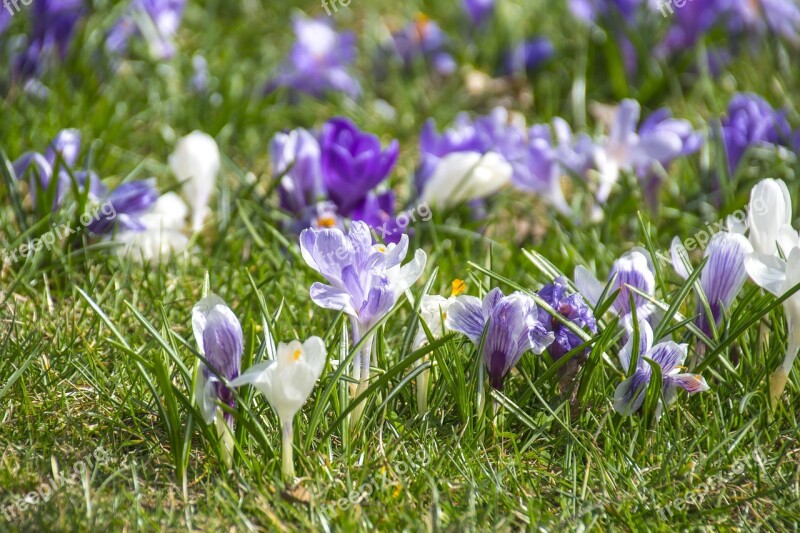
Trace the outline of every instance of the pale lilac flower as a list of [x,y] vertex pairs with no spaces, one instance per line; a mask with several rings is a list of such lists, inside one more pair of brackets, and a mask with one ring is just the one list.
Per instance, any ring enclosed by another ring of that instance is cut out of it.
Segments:
[[[700,277],[700,286],[709,305],[711,316],[707,315],[703,302],[698,294],[696,301],[696,311],[699,315],[696,324],[707,337],[713,338],[711,323],[719,325],[725,311],[727,311],[743,286],[747,276],[744,265],[745,259],[754,249],[743,235],[725,232],[720,232],[713,236],[703,256],[708,258]],[[687,253],[680,240],[675,236],[671,246],[671,256],[673,267],[678,274],[686,280],[691,274],[692,270]]]
[[517,291],[505,297],[499,288],[495,288],[486,295],[483,301],[473,296],[460,296],[450,306],[445,325],[449,329],[465,334],[476,346],[480,346],[485,331],[485,337],[481,356],[486,367],[492,387],[498,390],[502,388],[505,378],[525,353],[530,350],[539,355],[554,341],[554,334],[548,331],[538,318],[538,308],[531,297]]
[[146,226],[140,217],[151,210],[157,201],[159,196],[155,186],[155,178],[145,180],[133,181],[120,185],[115,189],[103,200],[103,204],[109,205],[111,212],[107,214],[104,212],[87,227],[91,232],[97,234],[111,234],[114,230],[138,232],[146,230]]
[[[367,332],[395,306],[399,298],[422,274],[427,258],[424,250],[417,250],[412,261],[400,266],[408,251],[408,237],[403,235],[398,244],[374,245],[369,228],[363,221],[352,221],[348,235],[338,228],[322,229],[308,228],[299,235],[302,255],[308,265],[326,278],[329,284],[315,282],[310,289],[311,299],[321,307],[343,312],[351,317],[354,342],[361,340]],[[369,376],[370,355],[372,350],[371,339],[354,362],[354,377],[365,381]]]
[[106,49],[117,54],[123,54],[127,52],[129,45],[129,41],[132,37],[141,36],[147,41],[150,53],[154,58],[163,60],[173,57],[175,53],[175,47],[173,39],[180,26],[187,0],[132,0],[125,14],[116,23],[106,38]]
[[[629,372],[634,349],[637,349],[637,365],[633,373],[616,388],[614,399],[614,409],[623,416],[628,416],[639,410],[644,400],[647,387],[652,379],[652,370],[650,365],[644,358],[652,360],[661,367],[663,403],[667,406],[675,400],[677,393],[677,388],[681,388],[692,394],[709,390],[709,387],[703,377],[697,374],[682,372],[687,353],[687,345],[668,341],[653,345],[653,332],[650,325],[645,321],[639,321],[639,345],[634,347],[634,335],[630,335],[625,345],[618,354],[623,371]],[[660,401],[655,417],[659,417],[663,406]]]
[[277,133],[270,142],[269,149],[273,172],[273,177],[281,180],[278,188],[280,207],[296,215],[300,215],[304,210],[324,197],[321,166],[321,151],[316,137],[306,129],[298,128],[287,133],[281,132]]
[[294,18],[293,27],[297,40],[292,49],[289,57],[280,67],[277,74],[268,84],[264,92],[268,94],[280,87],[286,87],[318,98],[331,91],[343,93],[351,98],[357,98],[361,92],[360,84],[349,73],[348,68],[354,63],[356,55],[355,35],[351,32],[337,33],[329,22],[321,19],[310,19],[303,17]]
[[651,296],[655,295],[655,274],[654,267],[648,253],[642,249],[634,249],[627,252],[614,262],[608,277],[610,284],[606,291],[606,285],[602,283],[583,266],[577,266],[574,275],[576,285],[587,301],[596,307],[604,291],[607,298],[619,289],[619,293],[612,303],[610,310],[623,320],[632,313],[630,296],[632,295],[638,319],[644,320],[650,317],[656,310],[655,305],[641,295],[629,289],[632,287],[643,293]]

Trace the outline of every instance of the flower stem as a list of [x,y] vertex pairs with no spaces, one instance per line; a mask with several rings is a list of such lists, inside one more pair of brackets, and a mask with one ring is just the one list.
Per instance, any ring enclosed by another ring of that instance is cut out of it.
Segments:
[[293,421],[291,418],[288,420],[283,422],[282,426],[282,473],[285,480],[290,483],[294,481],[295,475],[293,460],[293,445],[292,441]]
[[800,323],[795,324],[791,317],[787,312],[787,324],[789,331],[789,335],[787,352],[783,362],[773,373],[770,378],[770,397],[774,409],[783,392],[790,372],[797,354],[800,349]]

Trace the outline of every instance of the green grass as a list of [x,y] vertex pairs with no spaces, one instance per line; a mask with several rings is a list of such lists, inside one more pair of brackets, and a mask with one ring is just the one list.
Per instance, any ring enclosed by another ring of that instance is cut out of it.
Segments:
[[[392,180],[402,199],[408,199],[421,125],[431,115],[443,127],[462,109],[481,114],[500,102],[524,113],[531,124],[562,116],[577,128],[599,129],[588,104],[638,96],[650,111],[665,104],[700,128],[720,114],[735,91],[753,91],[786,108],[797,125],[800,84],[789,51],[773,42],[753,56],[741,55],[719,79],[693,74],[691,65],[647,65],[633,81],[614,78],[614,48],[570,18],[561,2],[503,7],[509,31],[463,39],[456,3],[355,1],[334,20],[360,34],[359,74],[366,96],[356,105],[337,98],[289,106],[283,96],[258,97],[260,86],[291,45],[290,2],[208,2],[188,8],[175,60],[158,66],[136,54],[115,73],[95,52],[117,11],[98,0],[65,64],[42,79],[52,92],[41,102],[10,86],[0,105],[0,146],[10,160],[27,150],[42,150],[60,128],[79,127],[84,139],[83,159],[106,180],[155,176],[162,191],[176,184],[165,163],[176,138],[198,127],[216,137],[225,159],[212,222],[192,243],[191,253],[152,269],[121,261],[106,249],[77,236],[75,244],[1,268],[0,285],[0,504],[3,508],[46,483],[61,487],[10,523],[0,516],[0,530],[358,529],[545,530],[794,530],[800,517],[799,384],[795,369],[780,405],[770,408],[766,379],[783,358],[787,333],[779,304],[749,283],[730,312],[727,331],[738,335],[715,340],[703,372],[713,390],[690,398],[683,393],[657,424],[649,417],[619,417],[612,408],[613,391],[624,376],[616,364],[613,323],[597,336],[574,402],[560,396],[547,358],[525,355],[503,390],[480,402],[477,391],[484,374],[473,345],[456,334],[431,345],[432,383],[427,416],[417,413],[412,363],[427,353],[410,351],[410,329],[417,327],[412,303],[405,298],[377,331],[380,374],[366,396],[366,417],[356,435],[345,431],[349,381],[330,364],[295,422],[295,459],[300,488],[288,492],[280,478],[280,435],[277,417],[260,394],[240,390],[233,468],[224,468],[213,428],[207,428],[190,400],[196,350],[191,330],[191,307],[202,297],[205,282],[230,305],[243,324],[246,367],[265,358],[265,329],[277,340],[323,336],[332,361],[352,354],[344,318],[312,305],[307,288],[320,278],[300,259],[294,236],[283,234],[267,157],[268,140],[282,128],[317,126],[335,113],[350,116],[363,128],[401,141],[401,157]],[[675,235],[686,238],[746,204],[751,185],[766,176],[782,177],[797,192],[797,159],[759,151],[746,168],[714,190],[711,175],[721,171],[718,148],[711,141],[702,153],[674,165],[657,212],[647,210],[635,184],[624,182],[612,197],[604,224],[583,225],[556,217],[537,199],[505,191],[492,200],[486,232],[463,211],[435,212],[431,222],[416,224],[411,246],[428,252],[427,272],[412,289],[414,302],[425,292],[447,295],[453,278],[466,279],[470,295],[493,288],[537,290],[560,270],[569,276],[579,263],[603,277],[616,257],[640,242],[664,252]],[[381,18],[396,26],[422,8],[456,39],[455,56],[483,68],[507,38],[535,31],[553,38],[561,57],[529,82],[494,95],[469,95],[461,74],[443,83],[397,73],[381,84],[370,77],[370,57],[382,35]],[[21,215],[14,207],[14,193],[3,180],[0,234],[9,249],[51,224],[74,223],[75,211],[40,218],[24,200]],[[692,292],[665,263],[659,300],[690,318],[694,309]],[[194,50],[208,58],[215,97],[188,92]],[[74,468],[100,447],[108,456],[77,475]],[[397,119],[381,118],[374,99],[382,98],[397,110]],[[695,334],[683,325],[673,335],[684,343]],[[316,2],[302,2],[307,13],[324,14]]]

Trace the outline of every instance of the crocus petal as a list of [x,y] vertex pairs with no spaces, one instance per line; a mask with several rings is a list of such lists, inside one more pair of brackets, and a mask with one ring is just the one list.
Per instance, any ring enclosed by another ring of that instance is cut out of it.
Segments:
[[576,286],[581,293],[592,306],[596,306],[605,289],[605,287],[589,270],[579,264],[575,269],[574,276]]
[[464,202],[476,199],[484,198],[493,194],[512,181],[513,168],[501,155],[491,152],[484,154],[473,152],[456,152],[445,156],[440,160],[433,174],[427,182],[420,198],[420,202],[441,206],[452,206]]
[[198,369],[198,377],[195,386],[195,402],[201,413],[206,424],[211,424],[214,420],[216,416],[217,408],[215,401],[216,397],[215,384],[218,380],[213,376],[206,377],[207,368],[201,363]]
[[352,303],[350,295],[344,290],[336,288],[317,282],[310,287],[310,298],[319,306],[325,308],[340,311],[352,316],[359,316]]
[[768,291],[776,296],[782,296],[783,292],[782,287],[786,278],[786,262],[777,257],[771,255],[755,253],[745,258],[745,268],[748,274],[756,284]]
[[635,373],[617,386],[614,397],[614,409],[623,416],[629,416],[638,410],[641,406],[644,400],[647,386],[651,377],[651,372],[649,367],[640,367]]
[[[653,344],[653,338],[654,334],[652,328],[648,322],[644,320],[639,320],[639,344],[638,355],[645,354],[649,351]],[[629,331],[628,339],[618,355],[622,367],[625,372],[629,371],[631,361],[634,347],[634,338],[632,327]],[[638,358],[639,366],[643,363]]]
[[681,388],[692,394],[709,390],[710,388],[703,377],[699,374],[681,373],[671,376],[670,377],[670,384]]
[[678,344],[672,341],[666,341],[658,344],[652,347],[644,356],[659,364],[662,370],[662,376],[669,374],[676,368],[682,365],[686,358],[688,345],[686,344]]
[[476,346],[479,344],[485,325],[486,320],[481,309],[482,302],[479,298],[472,296],[465,295],[457,297],[450,307],[445,323],[446,328],[462,333],[468,337]]
[[211,310],[217,306],[226,306],[225,301],[215,294],[211,294],[198,302],[192,309],[192,325],[195,338],[198,346],[198,350],[201,355],[205,355],[203,339],[203,335],[206,327],[207,317]]
[[692,269],[688,254],[680,239],[678,237],[674,237],[670,249],[671,261],[674,269],[685,281],[690,276]]
[[427,255],[421,248],[415,251],[414,259],[401,267],[399,275],[395,280],[395,295],[398,296],[405,291],[418,280],[424,270],[427,259]]
[[749,237],[755,251],[761,253],[775,255],[777,251],[778,232],[783,227],[791,224],[792,211],[791,206],[791,199],[786,185],[782,180],[766,179],[758,183],[751,192],[751,198],[748,211],[750,233]]

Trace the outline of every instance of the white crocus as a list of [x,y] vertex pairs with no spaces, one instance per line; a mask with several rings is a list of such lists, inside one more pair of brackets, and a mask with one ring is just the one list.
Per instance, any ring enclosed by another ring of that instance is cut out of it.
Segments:
[[[758,183],[752,190],[748,214],[749,239],[755,251],[745,261],[746,270],[755,283],[780,298],[800,282],[800,238],[791,225],[792,214],[791,201],[788,189],[782,180],[766,179]],[[788,298],[783,304],[787,322],[788,338],[788,348],[783,362],[770,377],[770,394],[774,406],[784,391],[787,380],[800,346],[800,291]]]
[[476,152],[454,152],[442,158],[423,190],[420,201],[435,206],[444,207],[456,205],[468,201],[487,197],[495,193],[511,182],[513,171],[511,164],[498,153],[490,152],[483,154]]
[[[442,337],[449,331],[444,323],[449,308],[459,294],[463,292],[466,286],[462,280],[457,279],[452,282],[452,295],[448,298],[437,295],[426,295],[422,297],[419,312],[433,339]],[[420,414],[427,412],[427,394],[430,377],[430,370],[424,370],[416,377],[418,410]],[[428,336],[421,323],[416,332],[412,350],[418,350],[429,342]],[[416,361],[415,366],[419,366],[429,359],[427,355]]]
[[199,231],[208,212],[208,204],[215,185],[220,166],[220,152],[215,140],[207,134],[199,131],[195,131],[178,141],[175,150],[169,158],[170,167],[175,175],[183,184],[183,192],[192,209],[192,228],[195,232]]
[[282,471],[286,480],[294,480],[292,437],[292,426],[294,417],[310,395],[325,365],[327,353],[324,343],[319,337],[314,336],[302,343],[296,340],[286,344],[281,342],[278,346],[276,359],[254,365],[230,383],[235,387],[250,384],[262,393],[277,413],[282,426]]
[[140,217],[140,221],[145,225],[145,231],[124,231],[114,236],[113,242],[120,244],[117,252],[120,257],[128,257],[137,261],[155,264],[175,253],[179,253],[185,250],[188,244],[188,239],[182,231],[188,211],[187,206],[177,194],[169,192],[160,196],[151,211]]

